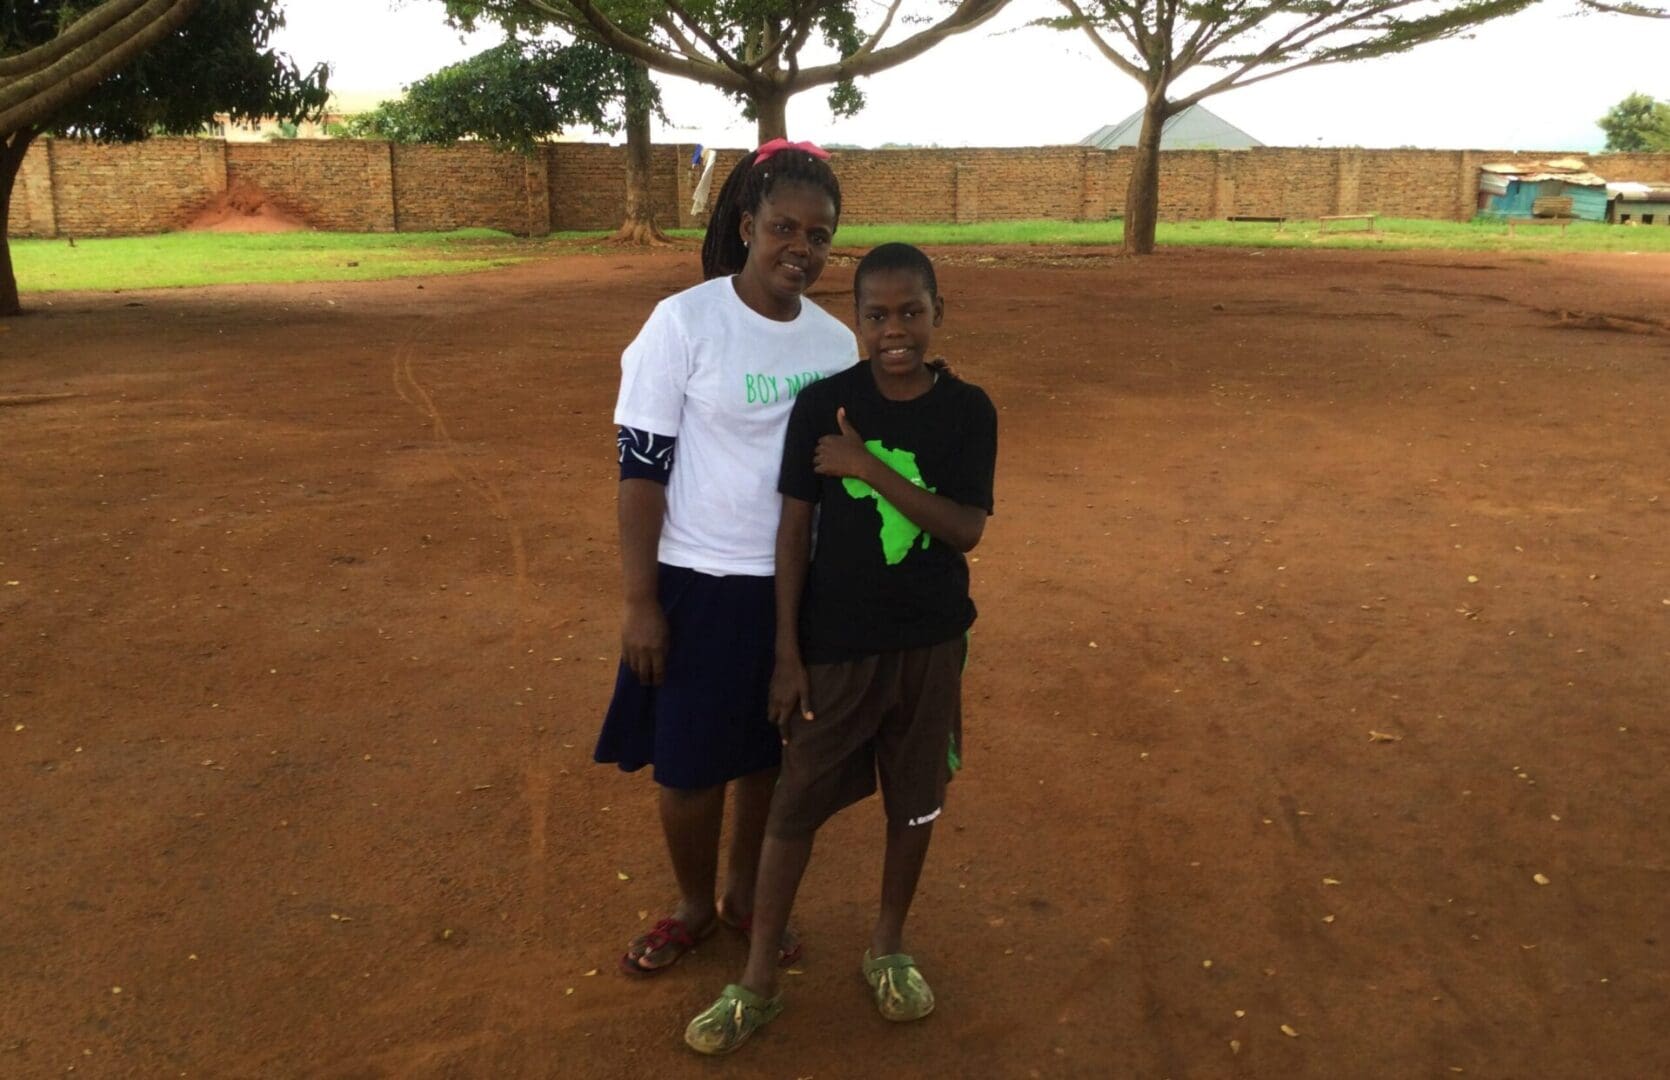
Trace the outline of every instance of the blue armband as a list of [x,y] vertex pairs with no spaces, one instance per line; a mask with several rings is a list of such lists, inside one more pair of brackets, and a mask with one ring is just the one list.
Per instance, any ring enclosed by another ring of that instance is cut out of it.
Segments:
[[634,479],[647,479],[664,485],[668,483],[673,462],[676,437],[661,435],[633,428],[622,426],[617,431],[617,443],[621,480]]

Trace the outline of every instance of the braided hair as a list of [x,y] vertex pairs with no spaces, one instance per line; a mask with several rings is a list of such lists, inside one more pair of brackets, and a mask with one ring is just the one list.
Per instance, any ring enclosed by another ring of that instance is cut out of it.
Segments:
[[741,240],[740,225],[743,213],[757,214],[777,183],[805,183],[820,188],[831,198],[838,222],[841,208],[840,186],[828,163],[801,149],[783,149],[773,154],[762,164],[755,164],[756,152],[747,152],[735,165],[719,191],[705,234],[702,249],[703,280],[739,273],[747,261],[748,250]]

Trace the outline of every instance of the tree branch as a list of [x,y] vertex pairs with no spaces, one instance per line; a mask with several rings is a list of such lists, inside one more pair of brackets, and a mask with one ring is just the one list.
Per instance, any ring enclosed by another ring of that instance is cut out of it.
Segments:
[[39,70],[56,61],[72,50],[95,38],[106,29],[141,6],[146,0],[108,0],[79,18],[49,41],[16,55],[0,58],[0,79],[16,78]]
[[854,56],[863,56],[873,52],[890,27],[903,0],[892,0],[878,29],[855,51]]
[[665,33],[683,55],[693,61],[705,64],[712,63],[669,15],[662,14],[655,17],[654,23]]
[[[1096,27],[1084,13],[1075,0],[1059,0],[1062,4],[1078,21],[1078,25],[1103,56],[1122,71],[1140,81],[1146,80],[1144,72],[1111,45],[1098,33]],[[1125,26],[1120,27],[1135,48],[1136,43]]]
[[889,68],[920,55],[950,36],[976,28],[997,14],[1008,4],[1009,0],[960,0],[955,10],[939,22],[892,46],[865,54],[846,57],[835,63],[801,70],[795,83],[797,89],[864,76]]
[[146,49],[182,26],[198,5],[198,0],[145,0],[143,5],[47,67],[25,77],[0,83],[0,132],[9,132],[27,125],[44,125],[53,114],[123,68]]
[[[1414,0],[1392,0],[1335,22],[1328,22],[1329,17],[1337,12],[1320,13],[1294,27],[1256,53],[1242,60],[1233,72],[1180,100],[1180,105],[1193,104],[1211,95],[1252,85],[1299,69],[1358,59],[1358,52],[1348,47],[1342,47],[1287,63],[1281,60],[1341,31],[1351,29],[1400,7],[1408,6]],[[1255,76],[1247,77],[1253,70],[1274,64],[1279,65]]]
[[1249,0],[1234,0],[1223,5],[1222,17],[1216,20],[1198,19],[1194,31],[1178,54],[1179,70],[1186,70],[1202,60],[1208,49],[1249,29],[1268,18],[1276,9],[1272,6],[1264,6],[1250,16],[1241,16]]
[[1670,8],[1655,7],[1646,4],[1625,2],[1615,3],[1605,3],[1598,0],[1578,0],[1583,6],[1600,12],[1656,19],[1670,19]]
[[785,54],[788,58],[787,82],[793,86],[799,75],[799,53],[808,39],[815,22],[816,2],[814,0],[804,8],[798,8],[792,20],[793,32],[785,49]]
[[675,55],[627,32],[607,17],[592,0],[570,0],[575,10],[592,29],[601,43],[618,52],[638,60],[652,69],[736,92],[747,92],[750,82],[745,74],[718,63]]
[[1243,60],[1238,68],[1201,91],[1191,95],[1192,103],[1217,93],[1262,80],[1268,76],[1261,76],[1255,79],[1243,79],[1250,71],[1275,63],[1314,42],[1376,16],[1398,4],[1388,4],[1357,13],[1333,25],[1326,22],[1335,12],[1321,12],[1297,24],[1253,55]]
[[513,10],[523,8],[532,9],[544,20],[575,36],[593,37],[590,26],[578,19],[571,7],[561,6],[542,0],[517,0],[510,5]]
[[689,30],[695,37],[709,48],[720,63],[745,79],[753,73],[754,67],[738,59],[725,48],[722,43],[685,10],[681,4],[667,0],[667,7]]
[[1195,51],[1190,67],[1204,63],[1224,45],[1258,26],[1277,13],[1277,9],[1267,5],[1236,20],[1224,23],[1212,28]]
[[781,46],[786,38],[770,20],[763,20],[758,38],[758,47],[748,59],[750,66],[757,67],[763,64],[767,58],[773,56]]

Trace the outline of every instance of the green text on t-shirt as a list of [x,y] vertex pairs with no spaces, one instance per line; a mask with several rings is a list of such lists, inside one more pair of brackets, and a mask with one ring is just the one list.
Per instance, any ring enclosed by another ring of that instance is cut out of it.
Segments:
[[814,371],[782,376],[761,373],[744,374],[746,404],[771,404],[782,400],[785,395],[792,400],[801,390],[822,378],[822,374]]

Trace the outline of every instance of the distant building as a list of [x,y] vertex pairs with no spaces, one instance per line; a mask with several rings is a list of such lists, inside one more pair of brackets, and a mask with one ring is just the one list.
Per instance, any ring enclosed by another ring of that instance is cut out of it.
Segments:
[[233,142],[258,142],[285,139],[322,139],[331,137],[330,131],[360,113],[372,111],[381,101],[402,97],[399,88],[385,92],[332,91],[324,115],[317,120],[305,120],[294,125],[268,116],[256,121],[234,121],[226,114],[217,114],[203,134]]
[[[1263,147],[1264,143],[1213,113],[1201,105],[1195,104],[1184,109],[1166,120],[1162,129],[1161,150],[1230,150]],[[1105,126],[1080,141],[1078,145],[1110,150],[1136,146],[1141,132],[1144,111],[1140,110],[1116,124]]]
[[293,125],[275,118],[264,118],[255,122],[235,122],[226,114],[217,114],[205,129],[204,134],[212,138],[220,138],[230,142],[258,142],[282,139],[322,139],[330,137],[329,129],[350,119],[348,115],[329,111],[318,120],[306,120]]

